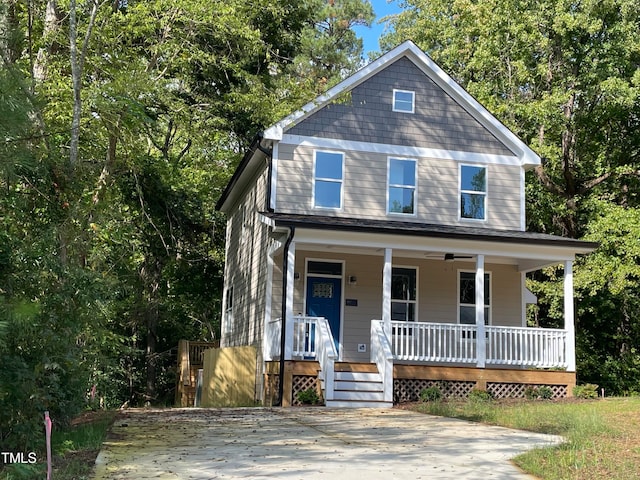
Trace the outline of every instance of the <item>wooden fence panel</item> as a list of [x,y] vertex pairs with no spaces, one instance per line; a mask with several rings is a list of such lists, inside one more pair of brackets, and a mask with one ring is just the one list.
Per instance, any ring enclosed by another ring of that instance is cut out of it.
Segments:
[[210,349],[204,352],[204,370],[203,374],[202,407],[245,406],[255,405],[256,374],[257,348],[250,346],[234,347]]

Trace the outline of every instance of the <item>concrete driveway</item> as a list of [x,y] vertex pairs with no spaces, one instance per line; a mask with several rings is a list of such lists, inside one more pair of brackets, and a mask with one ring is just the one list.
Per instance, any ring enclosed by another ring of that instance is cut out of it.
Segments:
[[368,480],[396,478],[405,480],[416,479],[530,479],[508,461],[525,450],[559,443],[562,439],[558,437],[525,432],[418,414],[398,409],[328,409],[323,407],[278,409],[204,409],[128,410],[117,420],[96,461],[95,480],[194,479],[331,479]]

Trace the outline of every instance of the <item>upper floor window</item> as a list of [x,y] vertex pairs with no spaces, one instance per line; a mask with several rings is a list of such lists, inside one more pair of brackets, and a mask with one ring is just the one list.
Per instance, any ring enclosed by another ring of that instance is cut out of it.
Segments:
[[[459,271],[459,324],[476,325],[475,313],[476,293],[476,286],[475,284],[476,276],[475,272],[471,272]],[[484,322],[486,326],[490,324],[491,301],[490,273],[484,273]]]
[[416,321],[417,292],[417,269],[413,267],[392,267],[391,295],[391,319],[403,321]]
[[388,165],[388,213],[415,214],[416,170],[416,161],[411,159],[406,159],[390,158]]
[[393,89],[393,111],[395,112],[414,113],[415,107],[415,93],[412,91],[401,90]]
[[342,208],[343,161],[344,155],[338,152],[316,151],[314,158],[314,207],[323,208],[339,209]]
[[487,195],[486,180],[486,167],[467,165],[460,165],[460,214],[462,219],[469,219],[486,220],[486,199]]

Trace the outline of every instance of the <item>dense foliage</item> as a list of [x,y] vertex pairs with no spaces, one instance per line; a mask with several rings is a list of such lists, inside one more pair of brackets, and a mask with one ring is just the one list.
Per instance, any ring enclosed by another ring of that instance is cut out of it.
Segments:
[[361,43],[349,28],[373,21],[372,6],[359,0],[329,1],[204,1],[8,0],[0,5],[0,348],[0,450],[36,448],[42,441],[42,413],[48,409],[55,423],[64,423],[88,403],[110,406],[171,403],[173,399],[175,352],[179,338],[214,341],[218,338],[223,257],[224,222],[212,208],[252,135],[356,68],[361,61]]
[[[530,174],[527,185],[527,217],[530,230],[600,241],[603,247],[576,266],[578,374],[581,379],[601,384],[611,393],[640,392],[640,276],[638,272],[638,215],[640,204],[640,13],[635,0],[543,0],[536,2],[521,0],[402,0],[404,11],[392,20],[393,29],[383,40],[388,48],[410,37],[472,94],[543,157],[543,165]],[[530,287],[541,300],[533,320],[541,325],[562,325],[562,270],[555,268],[531,278]]]

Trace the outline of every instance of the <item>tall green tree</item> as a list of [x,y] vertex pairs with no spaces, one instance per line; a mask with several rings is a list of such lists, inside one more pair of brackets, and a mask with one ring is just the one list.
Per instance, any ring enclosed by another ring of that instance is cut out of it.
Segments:
[[[65,421],[83,405],[93,384],[106,406],[168,402],[172,397],[175,348],[180,338],[216,340],[219,334],[221,273],[223,261],[224,221],[212,208],[254,133],[313,97],[320,82],[334,82],[361,60],[361,48],[348,27],[371,15],[368,2],[268,1],[263,2],[182,0],[176,2],[140,1],[11,0],[0,5],[0,141],[0,363],[11,368],[0,370],[0,446],[26,446],[40,437],[40,411],[49,409],[58,423]],[[341,54],[333,59],[323,59],[321,68],[300,70],[314,46],[308,36],[321,43],[329,35]],[[319,18],[336,25],[328,30],[319,28]]]

